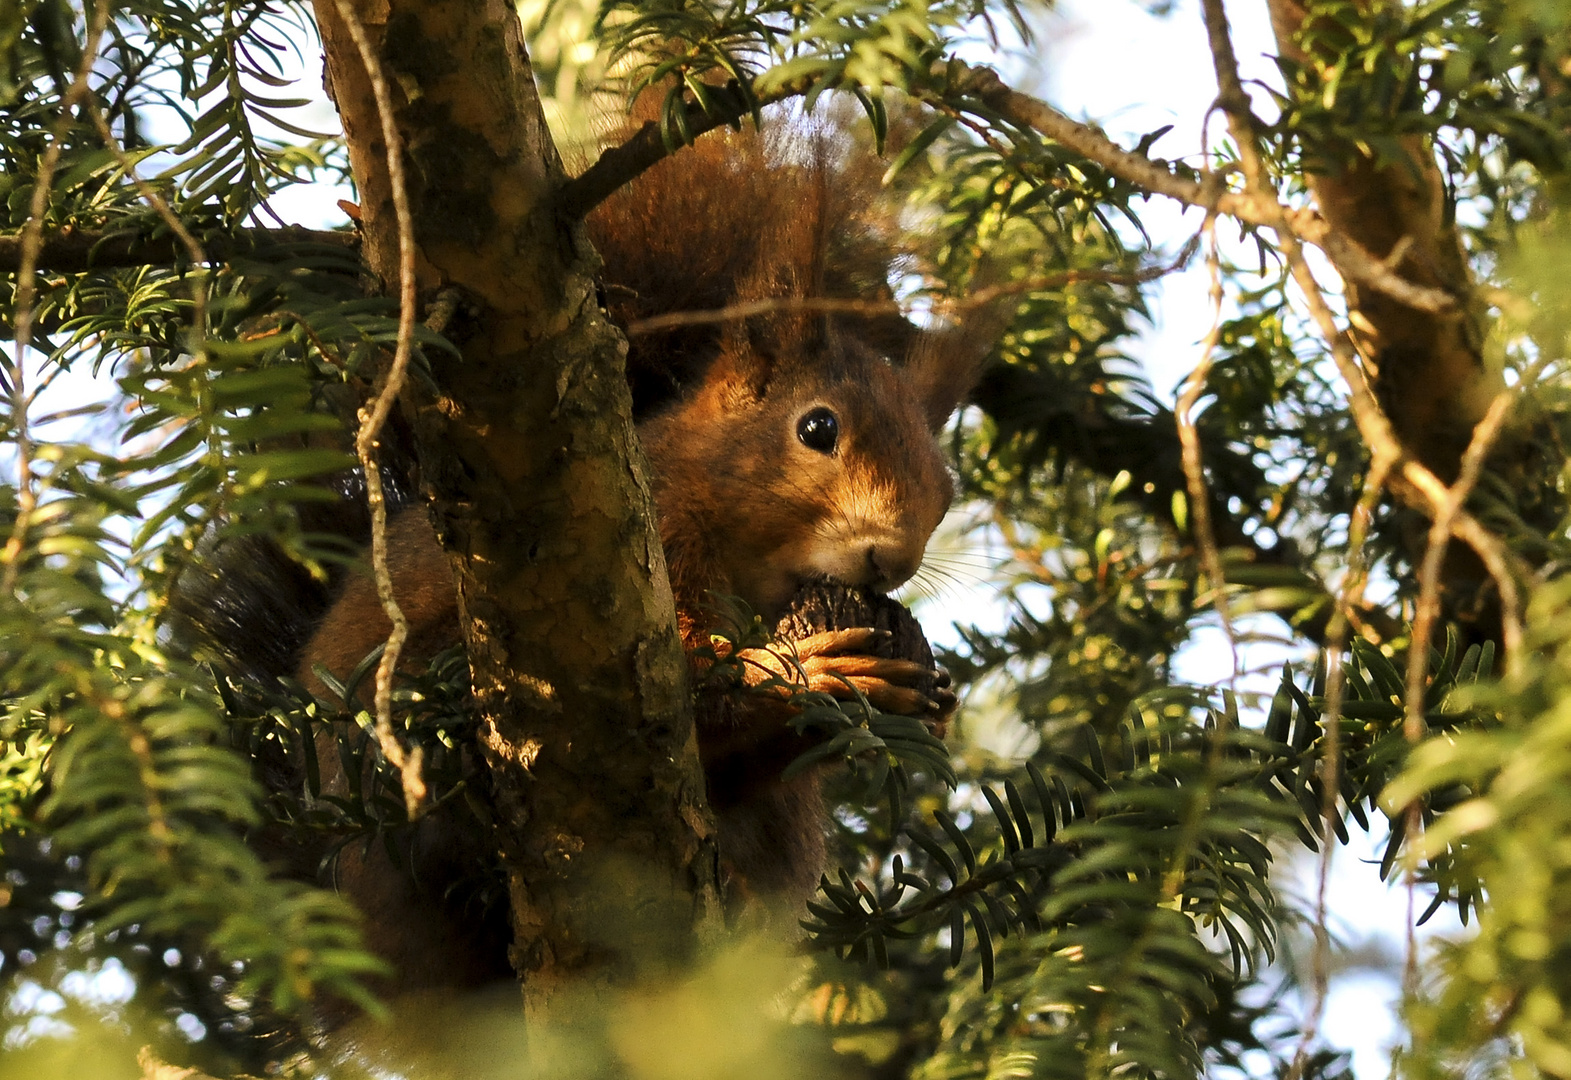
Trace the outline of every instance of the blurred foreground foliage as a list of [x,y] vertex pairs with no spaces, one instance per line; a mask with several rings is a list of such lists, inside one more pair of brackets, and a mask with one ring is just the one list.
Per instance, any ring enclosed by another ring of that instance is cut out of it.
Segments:
[[[1543,2],[1312,4],[1311,29],[1337,59],[1318,68],[1283,60],[1277,119],[1263,130],[1272,176],[1289,199],[1351,145],[1400,158],[1403,136],[1432,137],[1471,270],[1493,293],[1482,355],[1517,387],[1538,451],[1508,477],[1486,474],[1470,507],[1535,571],[1528,642],[1508,674],[1496,644],[1454,629],[1431,644],[1421,740],[1404,733],[1404,669],[1417,589],[1411,513],[1382,503],[1362,556],[1376,582],[1343,662],[1335,792],[1327,799],[1328,621],[1352,557],[1348,527],[1370,463],[1338,383],[1266,236],[1224,244],[1217,269],[1227,298],[1196,424],[1225,582],[1203,573],[1173,407],[1124,351],[1147,316],[1153,273],[1181,252],[1146,235],[1147,197],[1097,164],[995,117],[922,112],[904,92],[931,93],[932,63],[979,36],[1029,37],[1036,12],[1005,2],[556,1],[525,10],[537,72],[566,145],[593,145],[586,117],[639,84],[669,85],[662,128],[673,144],[722,78],[753,99],[788,83],[854,91],[867,120],[827,95],[814,114],[856,154],[887,153],[887,220],[903,230],[900,293],[918,311],[977,286],[1011,288],[1018,301],[993,366],[949,436],[965,497],[960,536],[930,559],[925,618],[942,622],[985,557],[981,585],[1000,615],[959,629],[944,661],[969,698],[946,765],[896,727],[829,716],[859,770],[836,789],[835,866],[802,919],[809,947],[723,945],[690,979],[583,1002],[581,1029],[522,1032],[514,1000],[375,1003],[354,913],[332,893],[282,876],[251,839],[280,829],[393,846],[406,822],[396,780],[382,774],[340,799],[314,788],[314,734],[354,697],[231,682],[172,647],[165,620],[173,581],[231,539],[268,534],[306,575],[325,576],[353,557],[311,515],[347,462],[339,436],[397,322],[390,302],[365,295],[349,245],[260,231],[275,193],[348,173],[342,139],[305,131],[288,113],[315,48],[308,10],[297,4],[132,0],[112,5],[89,87],[125,152],[111,153],[81,110],[59,118],[93,15],[64,0],[25,0],[0,12],[0,190],[7,237],[21,232],[50,142],[61,153],[45,201],[44,226],[154,244],[169,234],[126,171],[131,162],[195,237],[225,257],[38,274],[24,408],[5,404],[8,485],[0,493],[0,974],[5,990],[0,1076],[141,1074],[139,1051],[212,1070],[473,1077],[527,1074],[875,1078],[1349,1076],[1345,1055],[1301,1034],[1305,904],[1278,877],[1293,849],[1319,850],[1326,804],[1337,843],[1371,830],[1386,843],[1380,876],[1412,875],[1428,913],[1452,906],[1479,931],[1422,959],[1399,1068],[1420,1076],[1571,1074],[1571,754],[1565,501],[1567,174],[1571,159],[1571,15]],[[488,818],[461,748],[472,733],[464,658],[448,653],[400,691],[402,734],[424,746],[434,794]],[[368,1009],[355,1051],[313,1050],[312,1009],[333,998]],[[1227,689],[1184,680],[1264,657],[1273,669]],[[369,747],[363,714],[340,747],[353,777]],[[301,788],[269,788],[260,775],[290,754]],[[477,867],[474,903],[506,903],[496,877]],[[1216,630],[1224,596],[1238,640],[1236,654]],[[14,328],[19,282],[9,274],[0,305]]]

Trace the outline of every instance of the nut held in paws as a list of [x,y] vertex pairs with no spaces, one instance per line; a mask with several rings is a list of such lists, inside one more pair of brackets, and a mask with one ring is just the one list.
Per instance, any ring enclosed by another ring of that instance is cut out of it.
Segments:
[[939,674],[932,651],[919,623],[906,607],[888,596],[868,592],[830,579],[805,584],[794,596],[787,610],[775,627],[776,639],[782,642],[793,642],[821,632],[869,627],[889,632],[891,638],[876,649],[876,654],[885,658],[909,660],[927,667],[933,672],[931,680],[912,687],[931,697],[940,684]]

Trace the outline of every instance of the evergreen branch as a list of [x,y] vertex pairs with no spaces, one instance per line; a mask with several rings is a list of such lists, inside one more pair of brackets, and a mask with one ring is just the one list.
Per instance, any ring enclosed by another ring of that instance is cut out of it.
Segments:
[[[1254,834],[1300,816],[1303,809],[1291,792],[1266,787],[1275,776],[1300,767],[1305,749],[1237,729],[1236,722],[1213,713],[1202,731],[1189,724],[1148,726],[1135,708],[1123,735],[1124,768],[1111,769],[1095,735],[1086,729],[1089,761],[1053,753],[1047,773],[1029,763],[1021,780],[1034,793],[1043,827],[1039,833],[1013,780],[1004,780],[1004,796],[985,783],[977,786],[998,829],[980,848],[953,817],[939,810],[933,817],[941,833],[916,824],[907,827],[909,858],[895,854],[887,886],[824,878],[820,888],[828,903],[809,904],[814,920],[806,925],[815,943],[865,961],[878,959],[888,939],[905,939],[948,924],[952,965],[960,960],[969,921],[983,965],[984,990],[995,968],[993,933],[1100,924],[1122,911],[1141,925],[1142,940],[1155,929],[1139,912],[1177,899],[1180,911],[1218,924],[1233,942],[1235,961],[1245,963],[1251,939],[1269,949],[1274,929],[1265,881],[1271,856]],[[921,870],[924,862],[949,880],[942,886]],[[1250,927],[1248,937],[1232,926],[1235,915]]]
[[54,736],[47,769],[48,790],[36,804],[36,818],[64,856],[81,856],[85,900],[100,935],[114,930],[192,942],[234,968],[241,993],[263,994],[282,1012],[297,1011],[323,989],[368,1002],[362,979],[382,965],[362,952],[351,909],[337,898],[302,885],[270,880],[263,858],[245,844],[241,833],[258,822],[259,787],[250,774],[250,762],[222,742],[223,719],[210,697],[192,691],[196,673],[180,665],[151,666],[126,638],[102,629],[113,617],[94,590],[82,590],[83,575],[106,560],[105,547],[116,543],[102,525],[103,510],[88,499],[66,496],[48,503],[49,517],[37,523],[19,565],[18,597],[0,597],[0,639],[6,643],[0,694],[8,733],[47,732]]
[[[38,247],[37,268],[54,273],[81,273],[95,270],[172,265],[186,257],[181,239],[166,233],[150,236],[127,230],[94,230],[73,228],[43,235]],[[239,229],[236,233],[203,236],[203,246],[210,258],[221,259],[233,255],[251,254],[275,246],[315,243],[355,250],[360,242],[356,232],[316,230],[297,227]],[[23,236],[0,234],[0,271],[15,272],[22,268]]]
[[[1304,761],[1303,735],[1283,728],[1281,742],[1238,728],[1230,701],[1225,715],[1211,710],[1203,727],[1188,720],[1150,724],[1135,709],[1118,737],[1121,764],[1088,737],[1085,760],[1052,753],[1046,771],[1029,764],[1019,783],[977,784],[966,825],[940,810],[933,829],[913,825],[880,882],[825,879],[808,928],[816,944],[857,960],[884,966],[897,945],[947,930],[950,967],[972,950],[982,975],[979,981],[951,979],[951,1010],[944,1026],[1019,1052],[1038,1067],[1020,1075],[1073,1077],[1128,1070],[1132,1076],[1193,1076],[1199,1072],[1203,1040],[1172,1037],[1215,1009],[1217,988],[1232,979],[1198,937],[1198,922],[1226,936],[1237,972],[1254,966],[1257,949],[1271,956],[1276,916],[1268,879],[1272,855],[1260,837],[1301,814],[1291,790],[1263,786]],[[1020,789],[1029,786],[1038,806],[1030,812]],[[1014,932],[1022,941],[1007,949],[1000,942]]]
[[26,388],[26,358],[31,344],[36,293],[35,270],[53,175],[58,166],[76,104],[90,93],[89,77],[110,17],[109,5],[103,0],[95,5],[88,30],[87,43],[72,82],[63,99],[35,182],[23,231],[18,240],[19,279],[16,289],[16,324],[14,361],[0,361],[0,387],[10,393],[10,425],[15,434],[18,478],[17,509],[9,537],[0,556],[5,568],[0,573],[0,592],[10,594],[15,587],[20,561],[37,501],[32,458],[34,449],[28,426],[30,398]]

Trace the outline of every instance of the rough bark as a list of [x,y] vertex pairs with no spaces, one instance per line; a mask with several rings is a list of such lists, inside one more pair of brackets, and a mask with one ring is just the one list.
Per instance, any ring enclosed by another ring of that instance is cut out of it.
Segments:
[[[541,1016],[563,985],[603,986],[684,958],[718,912],[715,853],[685,688],[686,668],[622,366],[623,342],[599,310],[591,277],[593,256],[576,224],[562,224],[551,208],[565,177],[541,114],[515,10],[500,0],[352,0],[391,86],[408,183],[421,295],[456,288],[467,299],[447,333],[462,349],[462,359],[432,355],[430,384],[411,408],[424,485],[456,578],[513,909],[513,963],[524,979],[526,1009]],[[327,67],[361,197],[365,260],[390,291],[396,287],[398,244],[385,148],[371,83],[334,0],[317,0]]]

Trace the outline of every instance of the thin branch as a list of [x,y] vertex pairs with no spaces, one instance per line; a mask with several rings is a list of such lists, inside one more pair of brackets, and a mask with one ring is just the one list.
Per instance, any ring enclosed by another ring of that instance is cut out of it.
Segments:
[[1228,607],[1225,576],[1211,516],[1210,494],[1205,476],[1200,441],[1193,417],[1193,411],[1206,388],[1223,325],[1223,292],[1215,227],[1216,216],[1208,213],[1201,230],[1207,238],[1207,263],[1210,279],[1210,297],[1213,308],[1212,324],[1202,344],[1200,360],[1187,378],[1174,411],[1194,533],[1206,574],[1210,581],[1214,604],[1230,649],[1232,664],[1230,682],[1235,688],[1241,665],[1237,638]]
[[[147,236],[131,231],[67,229],[40,237],[34,264],[36,268],[57,273],[76,273],[94,270],[171,264],[190,252],[181,239],[173,235]],[[241,229],[236,234],[207,237],[204,245],[209,256],[215,258],[246,253],[279,244],[318,243],[353,248],[359,246],[359,237],[353,232],[315,230],[297,227]],[[0,273],[21,270],[24,235],[0,235]]]
[[846,314],[872,317],[904,314],[899,305],[893,300],[863,300],[848,298],[810,297],[777,297],[745,302],[714,309],[669,312],[629,322],[624,331],[628,337],[636,337],[682,327],[738,321],[769,314]]
[[373,92],[382,130],[398,232],[399,254],[400,316],[395,354],[377,397],[360,410],[355,449],[366,479],[368,501],[372,514],[372,566],[379,598],[392,627],[378,665],[375,690],[376,736],[385,759],[399,770],[408,817],[419,817],[427,792],[422,773],[423,753],[419,745],[407,750],[393,731],[391,709],[392,686],[400,653],[408,637],[409,625],[395,597],[388,562],[386,500],[377,459],[378,436],[403,388],[409,366],[416,315],[415,250],[412,219],[403,169],[402,142],[395,124],[391,96],[377,56],[349,0],[333,0],[356,46]]
[[1188,240],[1169,264],[1144,267],[1133,271],[1082,270],[1067,270],[1005,283],[980,289],[959,300],[949,301],[944,310],[966,311],[991,304],[995,300],[1012,295],[1052,289],[1080,282],[1093,282],[1123,285],[1145,284],[1185,269],[1199,246],[1199,239],[1197,235]]
[[1523,615],[1522,600],[1517,583],[1518,576],[1525,576],[1530,572],[1523,561],[1496,535],[1465,511],[1458,514],[1452,533],[1478,553],[1500,594],[1502,611],[1501,632],[1506,672],[1519,673],[1524,659],[1521,646],[1523,634]]
[[[1513,395],[1509,391],[1498,394],[1475,429],[1461,461],[1458,479],[1449,487],[1434,514],[1418,576],[1420,591],[1408,649],[1404,702],[1404,738],[1415,747],[1426,735],[1425,699],[1428,686],[1430,641],[1440,616],[1440,595],[1442,566],[1457,517],[1476,484],[1513,404]],[[1418,990],[1418,952],[1413,919],[1417,872],[1416,861],[1408,858],[1404,876],[1408,893],[1408,904],[1403,983],[1405,994],[1410,1000]],[[1421,803],[1415,799],[1406,807],[1406,833],[1410,843],[1416,840],[1422,827]],[[1506,649],[1507,658],[1517,655],[1515,648]]]
[[1203,13],[1219,89],[1218,101],[1238,150],[1247,192],[1266,213],[1265,223],[1277,232],[1292,272],[1336,358],[1350,392],[1356,422],[1371,447],[1374,461],[1349,528],[1350,567],[1329,627],[1327,699],[1320,770],[1321,785],[1320,858],[1317,874],[1313,964],[1313,994],[1288,1073],[1289,1080],[1301,1078],[1322,1018],[1329,985],[1328,889],[1339,809],[1341,712],[1345,677],[1342,661],[1352,606],[1361,599],[1365,584],[1364,542],[1370,520],[1391,470],[1402,457],[1401,447],[1372,394],[1310,271],[1285,209],[1278,201],[1258,145],[1258,123],[1242,85],[1222,0],[1202,0]]
[[[630,338],[680,327],[737,321],[768,314],[847,314],[871,317],[904,316],[905,312],[896,301],[822,297],[777,297],[744,302],[721,308],[671,312],[631,321],[623,331]],[[988,287],[957,299],[941,299],[933,305],[936,312],[961,318],[966,314],[1008,296],[1053,289],[1080,282],[1134,285],[1152,281],[1184,268],[1196,247],[1192,241],[1184,247],[1172,263],[1132,271],[1068,270]]]
[[1236,138],[1247,134],[1247,139],[1239,139],[1239,148],[1247,172],[1251,165],[1258,166],[1259,160],[1255,145],[1256,128],[1250,101],[1242,86],[1235,52],[1231,41],[1230,30],[1221,0],[1203,0],[1203,14],[1219,90],[1218,103],[1226,116]]
[[[1333,847],[1339,771],[1342,656],[1348,624],[1347,611],[1355,591],[1362,595],[1362,574],[1351,568],[1332,616],[1327,666],[1334,666],[1337,684],[1327,707],[1326,738],[1320,762],[1323,786],[1320,827],[1321,858],[1318,870],[1313,974],[1314,992],[1288,1074],[1291,1080],[1301,1078],[1311,1044],[1316,1037],[1324,1005],[1329,966],[1329,937],[1326,926],[1326,900]],[[1279,204],[1257,145],[1258,125],[1240,79],[1226,15],[1221,0],[1203,0],[1203,13],[1219,91],[1217,101],[1238,150],[1247,192],[1270,205],[1271,226],[1285,219],[1285,210]],[[1372,511],[1388,471],[1388,457],[1377,452],[1374,466],[1358,507]],[[1361,520],[1356,513],[1349,537],[1351,557],[1361,566],[1361,536],[1356,544],[1352,535]]]
[[[1382,260],[1352,239],[1324,224],[1323,220],[1307,211],[1298,211],[1293,216],[1296,228],[1307,223],[1315,237],[1312,241],[1323,250],[1346,278],[1357,284],[1366,285],[1411,308],[1437,315],[1453,311],[1457,306],[1457,299],[1451,294],[1442,290],[1415,284],[1395,273],[1394,268],[1401,260],[1394,257]],[[1393,249],[1393,256],[1405,253],[1400,240],[1397,248]],[[1412,238],[1403,237],[1410,244]]]
[[1345,655],[1350,630],[1361,609],[1368,580],[1368,566],[1365,554],[1367,536],[1372,526],[1375,510],[1384,493],[1394,463],[1377,455],[1372,462],[1359,499],[1352,513],[1348,534],[1349,566],[1334,607],[1324,652],[1327,670],[1320,770],[1322,791],[1319,839],[1321,846],[1317,868],[1311,973],[1312,997],[1288,1076],[1292,1080],[1302,1076],[1311,1046],[1317,1036],[1328,996],[1331,959],[1331,940],[1328,928],[1329,908],[1329,885],[1335,848],[1335,824],[1340,815],[1342,713],[1346,690]]
[[1458,478],[1449,488],[1431,523],[1425,552],[1418,574],[1420,589],[1410,642],[1406,675],[1404,733],[1409,742],[1420,742],[1426,731],[1424,701],[1427,684],[1429,643],[1440,614],[1441,569],[1458,515],[1477,484],[1488,455],[1500,434],[1513,403],[1514,395],[1509,391],[1498,394],[1475,429],[1462,459]]
[[931,104],[951,104],[956,95],[976,98],[1010,123],[1034,130],[1103,167],[1115,176],[1146,191],[1256,225],[1274,228],[1283,218],[1303,240],[1323,249],[1346,278],[1424,312],[1436,314],[1456,309],[1458,299],[1445,290],[1419,286],[1400,277],[1388,265],[1353,240],[1334,231],[1326,220],[1310,208],[1294,210],[1282,207],[1271,193],[1228,191],[1214,183],[1204,183],[1180,175],[1143,154],[1124,149],[1100,131],[1072,119],[1038,99],[1011,89],[993,70],[953,59],[933,69],[941,89],[917,94]]
[[[672,153],[677,147],[667,143],[659,124],[646,120],[632,136],[619,145],[606,149],[594,163],[577,177],[564,184],[557,194],[557,211],[567,219],[582,219],[615,191]],[[722,126],[735,125],[753,110],[735,80],[723,86],[709,89],[712,109],[706,112],[692,98],[684,98],[680,107],[687,109],[689,134],[695,139]],[[812,80],[804,79],[782,85],[766,93],[754,95],[757,104],[762,107],[805,94],[811,88]]]
[[61,103],[60,110],[34,184],[28,217],[22,233],[15,306],[16,324],[14,361],[3,374],[10,383],[11,421],[15,433],[18,467],[17,510],[11,534],[0,556],[5,568],[0,578],[0,590],[7,594],[14,593],[37,499],[32,468],[32,447],[28,427],[29,397],[26,387],[25,364],[31,340],[36,271],[43,221],[67,130],[71,125],[73,108],[90,94],[88,82],[109,18],[108,0],[100,0],[94,6],[79,67]]
[[[1499,537],[1486,528],[1464,509],[1456,509],[1449,532],[1470,546],[1480,558],[1499,592],[1501,604],[1501,642],[1508,671],[1517,669],[1521,663],[1522,601],[1516,578],[1521,571],[1518,559]],[[1449,489],[1425,466],[1411,459],[1403,459],[1399,481],[1391,486],[1410,506],[1433,515],[1439,513],[1446,503]]]

